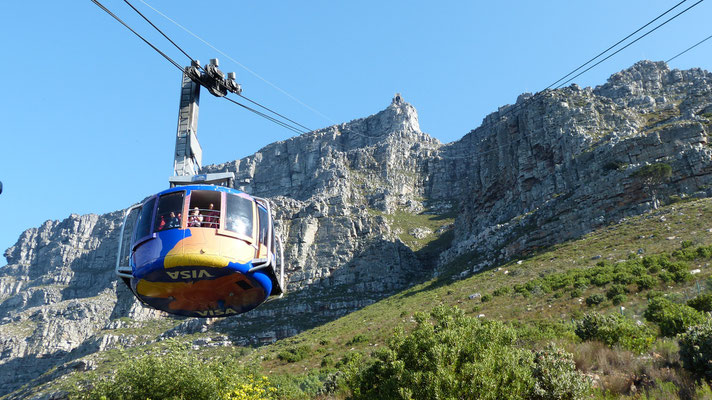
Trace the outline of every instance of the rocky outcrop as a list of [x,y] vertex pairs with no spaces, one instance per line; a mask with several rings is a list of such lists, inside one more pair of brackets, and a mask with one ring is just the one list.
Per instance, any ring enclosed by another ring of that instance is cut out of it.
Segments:
[[671,167],[672,175],[664,182],[659,182],[655,191],[662,198],[674,195],[705,195],[712,182],[710,172],[712,152],[708,144],[712,102],[712,74],[696,69],[685,71],[671,70],[663,63],[644,61],[614,75],[603,86],[582,89],[574,85],[563,89],[520,98],[515,105],[504,107],[487,117],[482,126],[456,142],[446,145],[431,163],[432,177],[425,196],[431,199],[448,199],[454,190],[463,210],[457,219],[455,245],[441,256],[443,263],[462,253],[475,252],[491,257],[507,257],[525,250],[580,236],[599,226],[653,208],[657,200],[637,172],[646,165],[664,163]]
[[[454,143],[444,144],[420,131],[416,110],[397,95],[386,109],[377,114],[272,144],[241,160],[205,167],[203,172],[235,171],[237,188],[271,200],[275,206],[278,232],[285,242],[289,295],[240,316],[219,320],[176,319],[142,307],[115,278],[113,270],[121,212],[71,217],[27,230],[5,254],[10,264],[0,269],[0,395],[8,393],[56,366],[55,376],[77,367],[80,357],[112,347],[135,345],[186,333],[211,331],[222,338],[218,343],[259,344],[282,338],[356,310],[433,275],[456,256],[467,255],[474,270],[504,258],[581,235],[601,225],[651,209],[670,196],[706,196],[712,180],[712,152],[708,144],[712,103],[712,75],[702,70],[671,70],[665,64],[645,61],[612,76],[606,84],[595,88],[570,87],[521,97],[486,117],[481,126]],[[643,176],[644,166],[663,163],[670,166],[670,175],[656,182]],[[454,240],[426,250],[421,246],[454,229]],[[442,226],[417,225],[434,213],[444,218]],[[152,327],[147,334],[135,333],[141,326]]]

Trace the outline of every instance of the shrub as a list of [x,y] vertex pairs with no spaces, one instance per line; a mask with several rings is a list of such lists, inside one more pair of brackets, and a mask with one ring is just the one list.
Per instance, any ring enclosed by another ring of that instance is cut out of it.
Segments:
[[687,305],[701,312],[712,312],[712,293],[708,294],[700,295],[688,301]]
[[614,297],[618,295],[623,295],[627,293],[627,289],[624,285],[620,284],[614,284],[606,291],[606,296],[608,299],[612,299]]
[[664,283],[667,283],[673,280],[672,274],[670,272],[663,270],[658,274],[658,278]]
[[603,295],[599,294],[594,294],[586,298],[586,304],[589,306],[597,305],[602,303],[605,301],[605,297]]
[[247,382],[237,383],[237,387],[223,395],[220,399],[227,400],[264,400],[275,399],[277,389],[271,385],[266,375],[256,379],[251,375],[250,375]]
[[590,284],[591,283],[589,279],[582,277],[578,277],[574,282],[574,288],[579,289],[587,289]]
[[688,327],[702,323],[705,319],[704,315],[690,306],[674,303],[662,297],[656,297],[651,300],[643,316],[649,321],[654,322],[659,326],[661,335],[668,337],[672,337],[685,331]]
[[[190,353],[190,348],[169,343],[170,349],[166,354],[151,354],[140,357],[130,357],[124,354],[114,375],[100,378],[94,375],[89,375],[88,389],[75,386],[68,388],[70,398],[79,400],[100,399],[142,400],[181,399],[212,400],[221,398],[223,394],[236,390],[241,390],[246,393],[257,393],[264,388],[266,395],[258,398],[270,399],[272,391],[266,379],[254,379],[251,375],[239,376],[240,369],[233,361],[227,360],[205,361]],[[256,397],[242,397],[250,400]]]
[[702,379],[712,382],[712,351],[712,321],[708,319],[705,323],[690,328],[684,333],[679,336],[680,352],[680,358],[684,368],[692,373],[695,378]]
[[358,334],[353,337],[353,338],[346,342],[346,345],[352,345],[364,342],[367,342],[368,340],[367,336],[363,334]]
[[599,273],[601,274],[597,274],[591,278],[591,282],[596,285],[599,286],[603,286],[613,281],[613,274],[609,273]]
[[701,246],[696,249],[697,255],[698,257],[707,259],[712,258],[712,246],[709,247]]
[[280,360],[285,361],[288,363],[298,362],[306,358],[311,352],[311,348],[305,344],[301,346],[295,347],[279,352],[277,356]]
[[487,302],[491,300],[492,299],[492,295],[488,294],[486,294],[481,297],[481,302]]
[[670,178],[672,174],[672,169],[670,165],[665,163],[656,163],[643,166],[631,174],[631,176],[641,179],[646,185],[652,185],[659,184]]
[[647,350],[654,341],[654,336],[648,327],[643,324],[639,325],[627,318],[619,314],[613,314],[605,315],[595,312],[584,314],[584,318],[575,322],[575,332],[578,337],[585,341],[590,340],[597,340],[602,342],[609,346],[618,345],[631,351],[640,352]]
[[653,273],[658,273],[661,269],[661,262],[666,259],[666,255],[651,255],[643,257],[642,262],[644,267],[648,269],[648,272]]
[[677,271],[673,273],[672,274],[672,279],[677,283],[682,283],[687,281],[692,280],[692,275],[689,271],[685,270],[686,271]]
[[637,278],[635,282],[636,283],[638,287],[638,291],[648,290],[653,288],[653,287],[657,286],[658,282],[658,280],[654,277],[650,275],[646,274],[644,274]]
[[574,288],[570,293],[571,298],[577,298],[581,296],[582,294],[582,290],[578,288]]
[[626,285],[631,283],[634,281],[634,277],[629,273],[627,272],[619,272],[614,274],[613,279],[615,283]]
[[613,296],[611,299],[612,304],[615,305],[619,305],[623,303],[627,300],[627,296],[623,294],[620,294]]
[[583,398],[590,389],[591,385],[591,381],[576,370],[575,363],[571,354],[563,350],[559,349],[553,344],[549,344],[546,349],[536,352],[534,356],[534,366],[532,374],[535,380],[532,399],[550,400]]
[[511,287],[507,286],[503,286],[494,290],[493,293],[494,296],[501,296],[507,294],[509,294],[511,291]]
[[[573,391],[581,386],[586,389],[591,384],[571,369],[565,358],[560,362],[558,353],[543,357],[538,364],[532,351],[515,347],[517,335],[513,328],[497,321],[483,320],[466,316],[460,309],[439,306],[428,314],[416,313],[416,326],[408,335],[399,327],[387,344],[387,348],[380,349],[372,354],[372,363],[352,368],[348,372],[346,380],[353,399],[444,399],[455,398],[502,399],[549,398],[536,396],[535,387],[545,388],[552,384],[557,389],[573,380],[574,384],[564,398],[581,399],[581,394]],[[577,384],[579,378],[583,384]]]

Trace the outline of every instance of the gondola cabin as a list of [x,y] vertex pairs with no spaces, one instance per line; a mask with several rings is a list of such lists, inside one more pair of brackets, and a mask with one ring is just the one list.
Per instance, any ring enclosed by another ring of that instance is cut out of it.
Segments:
[[[280,296],[283,292],[283,268],[281,243],[275,239],[273,223],[269,202],[228,187],[208,185],[188,185],[171,188],[150,197],[142,203],[126,210],[116,271],[139,300],[151,307],[182,316],[207,317],[221,317],[239,314],[253,309],[272,296]],[[121,266],[122,253],[129,264]],[[130,235],[124,229],[133,224]],[[125,243],[129,243],[127,249],[120,249]]]

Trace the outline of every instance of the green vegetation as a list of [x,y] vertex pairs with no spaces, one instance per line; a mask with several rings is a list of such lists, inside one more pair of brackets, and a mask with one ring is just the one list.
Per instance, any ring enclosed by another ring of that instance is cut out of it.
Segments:
[[91,373],[81,385],[65,387],[71,399],[84,400],[104,400],[108,399],[125,400],[165,399],[246,400],[270,399],[278,393],[266,377],[257,378],[238,367],[234,360],[227,359],[206,361],[191,353],[186,346],[173,342],[166,353],[150,354],[134,359],[124,360],[113,376],[103,377]]
[[[103,353],[96,372],[74,374],[65,379],[79,397],[105,380],[111,382],[148,353],[158,357],[189,357],[207,373],[222,364],[229,372],[215,392],[218,399],[250,383],[249,376],[267,375],[270,383],[257,385],[266,391],[256,396],[286,399],[335,399],[358,398],[376,386],[362,387],[367,373],[382,384],[404,385],[402,394],[429,393],[428,390],[449,390],[447,377],[468,376],[448,365],[436,370],[425,363],[429,357],[411,361],[406,355],[424,351],[435,339],[417,336],[430,330],[441,339],[440,348],[428,349],[443,360],[462,354],[461,365],[482,365],[482,386],[501,381],[501,387],[510,387],[506,376],[521,377],[521,386],[516,386],[505,396],[536,399],[536,388],[547,388],[537,393],[554,393],[553,385],[561,383],[560,393],[575,393],[578,381],[565,375],[595,377],[589,398],[628,398],[702,399],[712,394],[701,367],[693,360],[710,359],[707,312],[712,286],[712,200],[706,199],[678,203],[604,228],[576,240],[532,252],[459,280],[459,273],[482,261],[476,253],[463,255],[444,268],[440,277],[423,283],[343,317],[267,346],[248,349],[237,347],[202,347],[194,350],[160,347],[164,342]],[[491,360],[486,352],[470,358],[463,357],[471,350],[457,335],[468,335],[475,350],[484,332],[490,332],[498,349],[506,352],[503,360]],[[180,343],[190,344],[204,333],[177,338]],[[429,386],[425,379],[445,379],[441,389]],[[172,398],[173,394],[155,391],[150,399]],[[487,368],[487,360],[499,363],[502,373]],[[174,369],[169,384],[183,386]],[[398,374],[378,376],[375,372],[393,370]],[[438,325],[438,317],[457,322]],[[120,329],[139,329],[140,323]],[[167,385],[168,379],[151,381]],[[447,343],[446,330],[454,337]],[[471,395],[475,398],[486,398],[487,394]],[[685,339],[690,331],[694,339]]]
[[375,352],[372,356],[376,361],[366,367],[353,366],[346,379],[354,399],[418,399],[459,398],[482,399],[581,399],[590,389],[591,382],[576,369],[571,355],[553,346],[536,353],[516,347],[517,332],[499,321],[485,321],[467,316],[459,309],[440,306],[428,314],[416,313],[416,326],[410,334],[405,334],[403,330],[398,330],[388,342],[388,348]]
[[277,356],[279,359],[285,361],[289,363],[297,362],[307,358],[311,351],[310,347],[305,345],[296,347],[290,348],[284,351],[279,352]]
[[712,312],[712,293],[701,295],[695,298],[688,301],[687,305],[701,312]]
[[657,323],[660,329],[661,336],[671,337],[684,332],[690,327],[703,323],[706,319],[704,314],[687,305],[674,303],[662,297],[657,297],[652,299],[644,315],[647,320]]
[[655,339],[655,336],[649,328],[644,324],[637,324],[633,321],[619,314],[613,314],[605,315],[595,312],[588,313],[580,320],[576,322],[575,332],[578,337],[585,341],[590,340],[597,340],[611,347],[618,345],[633,352],[642,353],[649,350]]
[[704,379],[712,383],[712,320],[708,319],[705,323],[692,327],[680,336],[680,358],[685,369],[689,371],[698,379]]
[[671,124],[672,123],[667,122],[671,119],[680,115],[680,111],[678,107],[679,103],[674,107],[673,107],[645,114],[643,116],[645,120],[646,128],[650,130],[655,130],[660,129],[664,126]]
[[[451,231],[440,232],[438,231],[454,223],[455,214],[453,213],[442,215],[426,213],[413,214],[403,210],[398,210],[391,214],[387,214],[377,211],[371,210],[372,214],[383,216],[403,243],[414,251],[427,250],[427,245],[437,245],[440,250],[448,245],[452,239]],[[420,229],[420,234],[416,232]]]

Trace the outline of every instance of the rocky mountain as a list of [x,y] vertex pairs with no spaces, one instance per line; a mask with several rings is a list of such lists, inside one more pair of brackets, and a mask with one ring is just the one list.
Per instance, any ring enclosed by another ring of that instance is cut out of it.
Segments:
[[[217,320],[180,319],[141,307],[113,275],[121,211],[103,215],[74,216],[27,230],[5,254],[9,264],[0,269],[0,395],[13,393],[10,398],[25,398],[29,387],[76,369],[92,369],[90,355],[111,348],[136,345],[186,333],[211,330],[225,344],[252,345],[273,341],[329,321],[443,272],[467,275],[501,260],[586,234],[592,229],[651,209],[675,196],[712,196],[712,150],[708,145],[712,116],[712,73],[700,70],[670,70],[664,63],[643,61],[610,77],[606,84],[593,88],[570,87],[520,96],[515,104],[504,106],[484,119],[482,125],[454,143],[443,144],[420,130],[416,110],[397,94],[389,106],[377,114],[275,143],[246,158],[204,168],[204,172],[234,171],[237,188],[274,202],[279,232],[285,241],[285,255],[288,261],[288,295],[240,316]],[[153,334],[136,333],[139,325]]]

